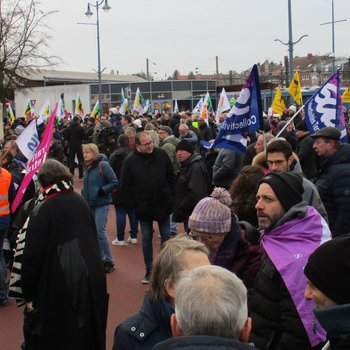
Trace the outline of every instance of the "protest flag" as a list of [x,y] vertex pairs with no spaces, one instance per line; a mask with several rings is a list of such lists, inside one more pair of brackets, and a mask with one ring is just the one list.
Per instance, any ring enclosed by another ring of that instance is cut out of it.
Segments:
[[274,113],[278,113],[281,117],[282,116],[284,111],[286,108],[285,104],[283,99],[281,90],[280,85],[278,85],[274,99],[272,103],[272,110]]
[[216,113],[216,123],[219,124],[219,117],[222,113],[231,109],[230,103],[227,96],[226,92],[224,88],[223,87],[221,92]]
[[144,100],[140,91],[138,87],[137,89],[133,106],[133,111],[137,111],[139,114],[143,114],[145,113],[146,101]]
[[203,104],[204,104],[204,98],[202,97],[198,102],[194,108],[192,112],[192,114],[194,114],[199,115]]
[[251,72],[247,78],[245,83],[236,102],[230,111],[226,119],[222,125],[216,138],[213,144],[211,144],[210,148],[225,148],[233,151],[244,152],[247,145],[247,137],[249,132],[263,128],[263,120],[261,103],[260,86],[257,65],[254,65]]
[[340,70],[338,69],[336,73],[331,76],[316,92],[305,104],[304,109],[304,119],[307,125],[310,135],[325,127],[337,127],[341,132],[341,138],[342,142],[346,142],[346,130],[340,91]]
[[77,98],[75,102],[75,109],[74,113],[75,115],[84,116],[84,111],[82,105],[82,103],[79,93],[77,94]]
[[50,148],[55,118],[58,106],[57,102],[44,131],[42,137],[40,144],[35,153],[33,158],[28,162],[27,167],[27,172],[23,179],[21,184],[17,192],[11,208],[14,213],[22,199],[27,187],[34,175],[39,169],[41,165],[45,160]]
[[96,119],[99,117],[100,113],[100,105],[98,99],[94,106],[90,116]]
[[303,104],[302,97],[302,93],[300,80],[298,71],[297,70],[294,74],[293,80],[291,82],[289,86],[288,90],[295,102],[300,106]]
[[37,124],[35,119],[33,119],[30,123],[23,131],[18,137],[15,141],[18,147],[24,156],[26,157],[27,161],[30,161],[34,156],[36,150],[39,145],[39,138],[37,128]]
[[178,103],[177,100],[175,100],[174,105],[174,110],[173,108],[174,113],[178,113],[179,111]]
[[344,92],[342,95],[342,102],[345,103],[350,103],[350,88],[348,87]]
[[13,111],[10,102],[7,109],[9,120],[10,125],[12,125],[13,124],[15,119]]

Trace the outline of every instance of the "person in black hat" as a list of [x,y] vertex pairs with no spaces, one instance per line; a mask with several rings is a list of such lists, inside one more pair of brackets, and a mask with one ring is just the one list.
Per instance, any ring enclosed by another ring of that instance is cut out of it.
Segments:
[[181,140],[176,147],[176,155],[181,167],[176,180],[175,193],[175,199],[173,217],[173,221],[179,223],[183,222],[185,231],[188,231],[188,219],[197,203],[203,198],[208,195],[209,178],[202,158],[197,152],[195,152],[192,143],[186,140]]
[[322,326],[327,332],[327,337],[330,343],[330,349],[334,350],[341,349],[350,349],[350,330],[348,326],[349,322],[350,304],[350,283],[348,277],[350,273],[350,263],[348,256],[350,249],[350,234],[346,234],[324,243],[311,254],[305,267],[304,272],[308,280],[304,295],[307,300],[313,300],[315,305],[314,314]]
[[317,175],[317,169],[316,154],[313,148],[313,141],[311,138],[305,121],[301,121],[296,125],[297,145],[295,151],[299,159],[300,164],[303,172],[307,179],[313,181]]
[[317,155],[324,158],[318,173],[318,176],[315,183],[327,212],[331,231],[334,237],[348,232],[350,225],[350,197],[349,193],[350,185],[350,144],[344,144],[340,141],[341,133],[337,128],[331,127],[327,127],[319,130],[310,137],[315,140],[313,147]]
[[312,304],[308,303],[304,298],[304,292],[306,285],[306,278],[302,278],[303,274],[303,268],[310,254],[324,241],[330,238],[330,231],[319,213],[312,207],[307,205],[302,196],[304,191],[301,175],[288,172],[269,173],[258,181],[256,208],[261,236],[259,237],[265,252],[261,262],[261,267],[256,277],[251,300],[251,314],[253,326],[250,339],[257,348],[270,350],[287,349],[309,350],[325,341],[324,335],[318,331],[313,332]]

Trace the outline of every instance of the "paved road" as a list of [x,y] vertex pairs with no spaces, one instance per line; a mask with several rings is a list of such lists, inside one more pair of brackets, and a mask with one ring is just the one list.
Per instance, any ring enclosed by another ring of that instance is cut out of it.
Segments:
[[[142,285],[140,281],[145,274],[141,245],[141,235],[138,233],[139,243],[135,245],[130,245],[123,247],[111,246],[113,255],[116,262],[116,270],[112,273],[107,275],[108,291],[110,295],[108,321],[106,335],[107,341],[107,345],[106,349],[112,349],[114,331],[115,327],[122,319],[138,310],[147,286]],[[7,306],[0,308],[0,350],[19,350],[23,340],[22,333],[22,316],[23,308],[17,308],[14,300],[10,300]],[[112,205],[108,218],[107,229],[111,242],[115,237],[116,229],[114,208]],[[158,229],[155,224],[154,245],[154,255],[159,249]],[[82,183],[75,182],[75,187],[78,191]],[[128,233],[128,226],[126,231]]]

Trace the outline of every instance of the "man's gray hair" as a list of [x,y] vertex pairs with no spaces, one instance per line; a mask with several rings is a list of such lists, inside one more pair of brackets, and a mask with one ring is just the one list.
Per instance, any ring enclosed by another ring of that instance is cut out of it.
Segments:
[[175,289],[175,312],[179,328],[184,336],[193,335],[206,335],[219,336],[234,339],[239,339],[240,335],[248,316],[247,301],[247,290],[242,281],[233,273],[221,267],[213,265],[199,267],[189,271],[185,271],[177,283]]

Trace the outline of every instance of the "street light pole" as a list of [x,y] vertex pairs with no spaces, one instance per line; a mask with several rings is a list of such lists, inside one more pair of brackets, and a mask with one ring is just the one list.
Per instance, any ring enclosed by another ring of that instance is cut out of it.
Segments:
[[101,8],[106,12],[108,12],[111,8],[108,4],[108,0],[101,0],[100,2],[97,0],[96,1],[95,5],[89,2],[88,3],[87,11],[86,11],[85,15],[89,18],[94,14],[91,10],[90,6],[96,8],[96,23],[95,23],[97,30],[97,46],[98,64],[97,68],[98,78],[98,98],[100,106],[100,110],[102,111],[102,81],[101,74],[102,76],[101,65],[101,60],[100,43],[100,39],[99,18],[99,8],[104,2],[104,6]]
[[273,40],[276,41],[288,46],[289,56],[289,80],[288,82],[286,78],[286,86],[288,86],[294,75],[294,70],[293,53],[294,45],[301,41],[303,38],[309,36],[306,34],[307,35],[303,35],[295,42],[293,42],[292,35],[292,17],[291,4],[291,0],[288,0],[288,15],[289,41],[286,43],[278,39]]

